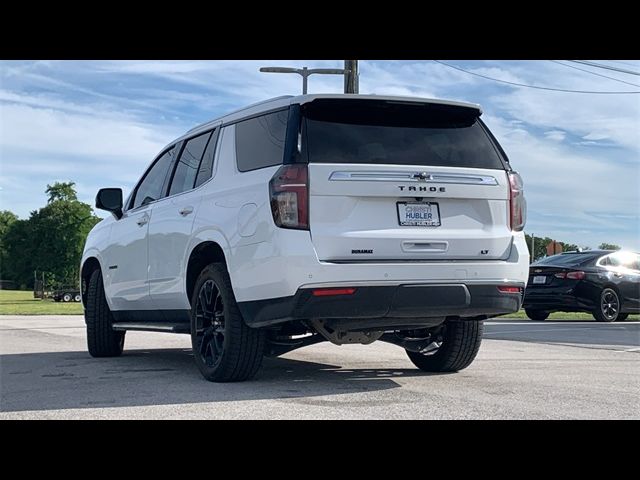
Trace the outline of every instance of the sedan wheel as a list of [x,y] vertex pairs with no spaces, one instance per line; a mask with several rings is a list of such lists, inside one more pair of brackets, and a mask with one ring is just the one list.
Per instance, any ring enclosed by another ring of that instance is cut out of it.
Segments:
[[620,301],[617,292],[611,288],[605,288],[601,293],[600,298],[599,307],[594,310],[593,315],[597,321],[606,322],[613,322],[623,315],[620,314]]

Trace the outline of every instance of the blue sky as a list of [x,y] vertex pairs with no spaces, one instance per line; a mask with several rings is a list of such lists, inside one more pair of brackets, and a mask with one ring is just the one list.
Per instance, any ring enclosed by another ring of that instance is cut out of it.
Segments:
[[[259,66],[301,66],[342,68],[342,61],[6,61],[0,62],[0,209],[10,209],[23,218],[46,203],[45,189],[48,182],[73,180],[77,185],[80,199],[91,204],[99,187],[120,186],[128,193],[154,155],[166,144],[195,125],[250,103],[279,95],[299,93],[301,84],[299,76],[258,73]],[[553,92],[511,86],[479,78],[430,61],[360,61],[360,93],[392,94],[454,99],[480,103],[484,110],[483,118],[509,155],[512,165],[523,175],[529,209],[527,232],[593,248],[604,241],[640,251],[640,95],[599,95]],[[532,85],[579,90],[640,91],[640,88],[585,73],[550,61],[446,61],[453,65],[495,78]],[[342,92],[341,76],[311,76],[309,82],[309,93]],[[582,66],[588,70],[640,85],[639,77]],[[600,62],[640,72],[640,61]]]

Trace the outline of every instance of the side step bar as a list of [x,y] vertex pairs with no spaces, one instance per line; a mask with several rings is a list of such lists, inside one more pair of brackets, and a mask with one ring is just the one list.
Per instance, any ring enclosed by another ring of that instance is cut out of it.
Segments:
[[129,330],[136,331],[150,331],[155,332],[178,333],[190,334],[190,324],[182,322],[117,322],[112,325],[113,330],[120,331],[125,331]]

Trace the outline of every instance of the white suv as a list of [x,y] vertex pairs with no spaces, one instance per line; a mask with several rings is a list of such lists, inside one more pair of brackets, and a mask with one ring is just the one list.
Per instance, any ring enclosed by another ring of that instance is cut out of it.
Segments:
[[526,210],[521,177],[511,169],[505,153],[480,119],[479,105],[429,99],[357,95],[307,95],[277,98],[251,106],[191,130],[162,150],[124,203],[121,189],[100,189],[95,206],[113,213],[90,232],[82,258],[81,279],[89,352],[94,357],[121,355],[126,330],[190,333],[197,367],[209,381],[237,381],[249,379],[258,371],[264,355],[277,355],[325,340],[335,344],[389,342],[405,348],[411,361],[420,369],[440,372],[462,370],[474,360],[481,341],[484,318],[518,311],[528,276],[529,256],[523,233]]

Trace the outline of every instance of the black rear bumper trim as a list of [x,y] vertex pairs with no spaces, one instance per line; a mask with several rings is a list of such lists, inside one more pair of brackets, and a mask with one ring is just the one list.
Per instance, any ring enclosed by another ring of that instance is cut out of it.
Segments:
[[[237,303],[247,325],[254,327],[270,326],[297,320],[324,319],[378,319],[389,318],[389,326],[401,323],[405,318],[407,323],[414,323],[420,319],[437,318],[456,316],[463,318],[468,317],[490,316],[513,313],[521,308],[522,294],[499,292],[497,284],[483,285],[461,284],[409,284],[393,286],[358,286],[352,295],[345,295],[314,297],[311,289],[301,289],[293,296]],[[524,284],[509,286],[518,286],[523,292]]]

